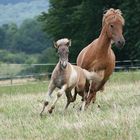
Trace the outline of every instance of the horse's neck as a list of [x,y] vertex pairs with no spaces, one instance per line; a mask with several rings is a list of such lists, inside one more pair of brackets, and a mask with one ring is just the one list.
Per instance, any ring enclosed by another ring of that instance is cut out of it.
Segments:
[[60,60],[57,65],[57,71],[60,71],[58,73],[62,75],[68,73],[69,69],[69,62],[67,62],[67,67],[64,69],[61,67]]
[[98,39],[98,48],[100,52],[105,54],[106,53],[108,52],[108,49],[110,49],[111,43],[111,39],[109,38],[108,37],[106,33],[106,29],[107,28],[103,27],[100,35]]
[[65,73],[66,69],[62,69],[60,62],[59,60],[58,65],[58,69],[59,73],[62,73],[60,74]]

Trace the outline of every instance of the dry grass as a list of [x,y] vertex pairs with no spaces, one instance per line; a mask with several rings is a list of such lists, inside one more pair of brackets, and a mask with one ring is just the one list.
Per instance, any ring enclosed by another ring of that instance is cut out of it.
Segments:
[[[45,95],[46,87],[46,83],[33,85],[20,86],[18,90],[15,90],[14,87],[3,87],[3,89],[0,89],[1,93],[0,94],[0,140],[40,140],[44,139],[51,140],[140,140],[140,76],[138,79],[139,73],[135,73],[120,73],[115,74],[107,85],[105,91],[102,93],[98,93],[97,100],[95,104],[90,106],[88,110],[84,112],[80,112],[78,109],[79,107],[80,97],[76,102],[77,103],[74,109],[71,104],[67,111],[64,112],[64,106],[66,102],[64,95],[59,101],[56,108],[52,115],[45,113],[44,117],[40,119],[39,113],[41,109],[41,101]],[[98,109],[98,103],[102,107]],[[125,80],[124,76],[127,77]],[[11,90],[11,92],[8,91]]]

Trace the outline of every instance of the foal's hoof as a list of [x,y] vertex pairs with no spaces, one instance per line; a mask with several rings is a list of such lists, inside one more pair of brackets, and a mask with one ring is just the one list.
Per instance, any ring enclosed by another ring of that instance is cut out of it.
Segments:
[[98,108],[101,108],[100,104],[99,106],[98,104]]
[[53,106],[47,111],[51,114],[53,110],[55,107],[56,106]]
[[52,109],[51,109],[47,111],[50,112],[48,113],[52,114]]
[[46,106],[50,103],[47,101],[46,101],[44,102],[44,106]]

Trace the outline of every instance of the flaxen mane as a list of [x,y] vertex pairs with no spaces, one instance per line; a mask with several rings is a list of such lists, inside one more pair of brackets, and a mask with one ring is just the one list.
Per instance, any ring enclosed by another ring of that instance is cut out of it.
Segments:
[[116,10],[112,8],[108,9],[110,10],[107,10],[103,16],[102,25],[104,26],[106,24],[110,23],[112,21],[119,20],[122,24],[123,26],[125,23],[125,21],[123,17],[122,18],[122,14],[121,10],[117,9]]

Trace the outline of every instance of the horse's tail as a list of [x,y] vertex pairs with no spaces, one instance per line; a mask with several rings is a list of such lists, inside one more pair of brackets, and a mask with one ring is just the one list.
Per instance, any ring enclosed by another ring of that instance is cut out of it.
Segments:
[[102,81],[102,78],[95,72],[94,71],[90,72],[84,69],[83,70],[83,71],[85,75],[87,80],[91,80],[97,82],[98,82]]

